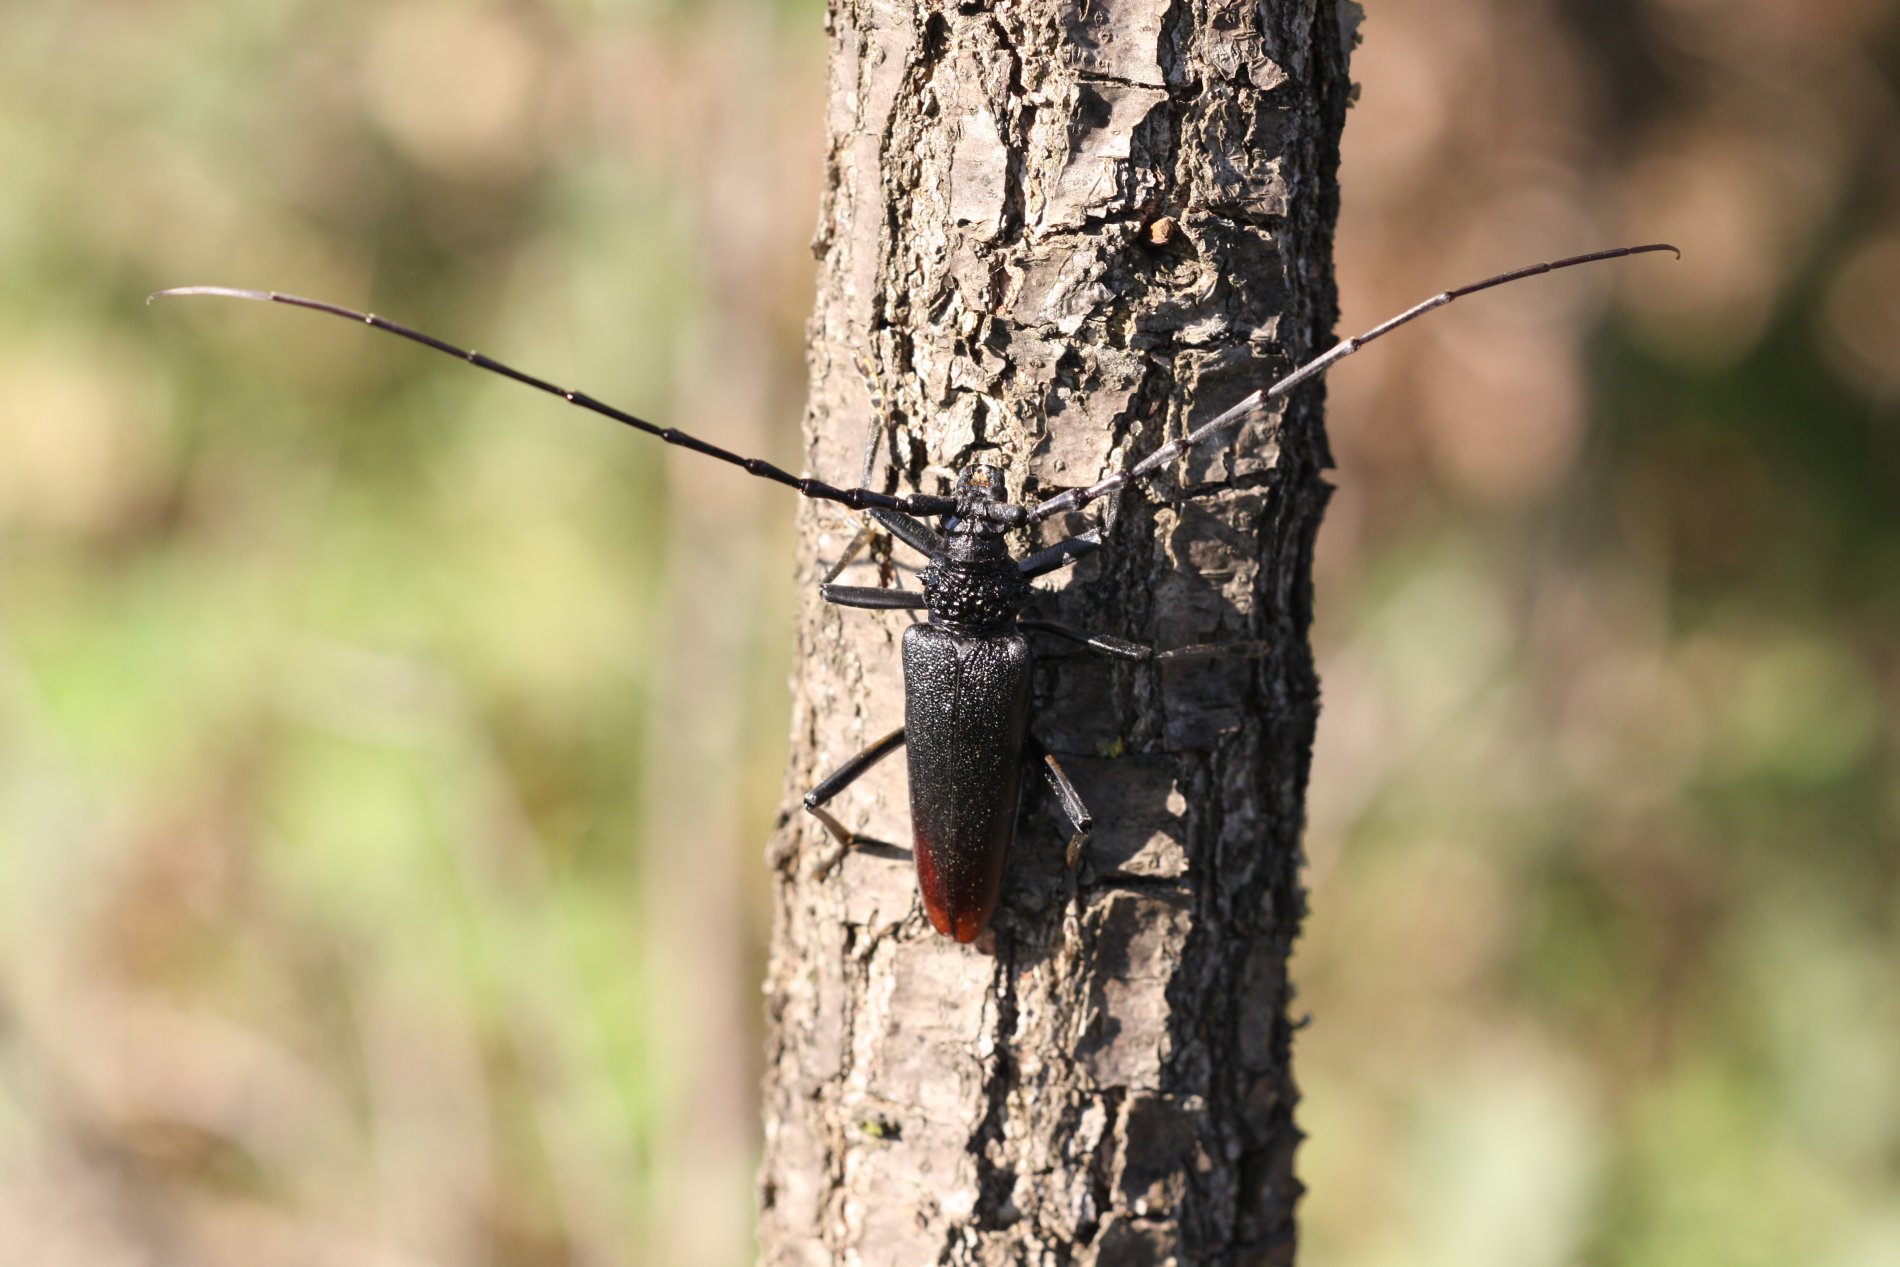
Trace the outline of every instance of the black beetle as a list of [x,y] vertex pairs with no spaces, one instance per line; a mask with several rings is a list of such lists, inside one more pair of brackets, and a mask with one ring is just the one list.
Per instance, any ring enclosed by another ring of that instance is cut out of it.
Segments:
[[1025,633],[1053,634],[1119,659],[1158,660],[1258,654],[1258,643],[1215,644],[1158,651],[1119,639],[1020,616],[1034,580],[1101,544],[1093,528],[1019,560],[1011,555],[1004,535],[1087,503],[1156,471],[1377,338],[1464,295],[1571,266],[1676,248],[1664,243],[1610,249],[1521,268],[1441,293],[1333,348],[1123,470],[1029,506],[1006,500],[999,468],[980,461],[962,469],[950,497],[884,494],[862,487],[843,489],[723,449],[375,315],[295,295],[218,287],[184,287],[159,292],[151,298],[206,295],[288,304],[359,321],[485,368],[669,442],[741,467],[811,497],[867,511],[888,533],[928,556],[919,591],[832,585],[863,539],[847,550],[820,585],[827,602],[870,609],[925,609],[927,616],[904,633],[905,724],[848,760],[803,799],[843,847],[857,841],[823,806],[879,760],[907,745],[914,853],[922,902],[934,928],[962,943],[973,940],[987,927],[997,904],[1024,771],[1034,757],[1073,827],[1070,862],[1093,824],[1081,798],[1054,758],[1029,733],[1032,654]]

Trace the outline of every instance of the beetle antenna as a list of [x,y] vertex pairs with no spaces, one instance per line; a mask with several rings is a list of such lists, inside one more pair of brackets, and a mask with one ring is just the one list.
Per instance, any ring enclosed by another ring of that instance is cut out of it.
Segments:
[[818,480],[796,476],[766,461],[739,455],[674,428],[660,426],[588,396],[520,371],[478,352],[462,348],[374,314],[287,293],[209,286],[189,286],[158,291],[148,301],[174,297],[209,296],[284,304],[364,323],[511,379],[669,443],[737,466],[751,475],[790,487],[808,498],[839,502],[855,510],[884,509],[922,517],[939,517],[956,512],[954,500],[917,494],[894,496],[863,488],[841,489]]
[[1034,523],[1066,511],[1075,510],[1128,483],[1151,474],[1220,431],[1263,413],[1267,402],[1324,373],[1332,365],[1392,331],[1464,296],[1557,270],[1646,253],[1668,251],[1680,258],[1680,249],[1665,242],[1609,249],[1523,267],[1440,293],[1354,337],[1343,340],[1263,390],[1255,391],[1218,416],[1159,448],[1134,465],[1085,488],[1072,489],[1042,501],[1030,510],[1027,522]]

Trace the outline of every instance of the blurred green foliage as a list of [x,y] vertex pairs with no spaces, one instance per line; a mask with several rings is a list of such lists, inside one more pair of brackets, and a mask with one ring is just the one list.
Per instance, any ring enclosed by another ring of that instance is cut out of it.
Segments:
[[[650,415],[794,465],[822,139],[822,8],[814,0],[645,3],[91,0],[0,9],[0,945],[0,1262],[743,1262],[748,1257],[763,839],[779,803],[791,592],[788,502],[428,353],[305,314],[200,301],[146,309],[147,291],[192,282],[275,287],[369,306]],[[1302,958],[1308,1258],[1371,1267],[1803,1263],[1857,1267],[1900,1261],[1900,751],[1900,167],[1895,91],[1900,5],[1395,1],[1370,5],[1347,144],[1339,262],[1349,329],[1471,274],[1618,240],[1677,239],[1685,261],[1467,306],[1353,361],[1331,384],[1340,487],[1319,561],[1323,721],[1311,810],[1314,912]]]
[[1873,1264],[1900,1260],[1900,735],[1900,304],[1899,7],[1883,2],[1823,7],[1655,2],[1624,5],[1369,5],[1360,107],[1349,121],[1340,256],[1349,329],[1397,297],[1465,276],[1471,234],[1502,262],[1552,246],[1553,224],[1580,240],[1680,242],[1682,264],[1617,276],[1620,304],[1577,360],[1578,304],[1513,293],[1458,332],[1445,323],[1393,355],[1405,364],[1331,382],[1342,486],[1318,583],[1324,715],[1312,797],[1313,916],[1298,972],[1316,1021],[1301,1049],[1310,1258],[1363,1264]]
[[[783,754],[790,504],[708,482],[727,518],[679,504],[665,453],[587,417],[344,324],[233,304],[141,302],[158,287],[208,281],[309,291],[386,310],[663,418],[796,464],[810,213],[818,192],[821,39],[815,6],[206,3],[13,6],[0,13],[0,452],[0,892],[0,1005],[9,1021],[0,1149],[0,1261],[104,1263],[137,1248],[192,1261],[738,1261],[747,1254],[758,1031],[742,982],[757,976],[759,860]],[[750,173],[800,192],[791,218],[734,198]]]

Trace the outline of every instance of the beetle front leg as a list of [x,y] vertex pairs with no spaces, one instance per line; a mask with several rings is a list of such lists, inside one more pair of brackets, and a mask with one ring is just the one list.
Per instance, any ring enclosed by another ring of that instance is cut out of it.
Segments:
[[[843,586],[832,584],[874,539],[879,528],[932,560],[943,554],[947,546],[940,532],[916,518],[896,510],[874,507],[868,510],[868,519],[821,578],[819,586],[821,597],[836,605],[869,609],[924,609],[927,605],[922,593],[881,587]],[[881,390],[870,364],[859,354],[855,364],[872,402],[873,416],[867,435],[859,485],[869,488],[884,431],[886,411]]]
[[[898,511],[874,507],[867,512],[871,521],[863,525],[821,579],[821,591],[830,586],[871,542],[880,528],[931,559],[944,552],[944,542],[937,531],[914,517]],[[867,428],[859,486],[869,488],[885,431],[887,412],[881,389],[870,364],[859,353],[854,362],[872,403],[872,417]]]
[[826,572],[820,582],[821,592],[847,568],[873,539],[875,529],[872,524],[867,523],[862,525],[834,563]]
[[1102,547],[1101,529],[1098,525],[1018,561],[1018,570],[1024,578],[1035,579],[1066,566],[1078,558]]

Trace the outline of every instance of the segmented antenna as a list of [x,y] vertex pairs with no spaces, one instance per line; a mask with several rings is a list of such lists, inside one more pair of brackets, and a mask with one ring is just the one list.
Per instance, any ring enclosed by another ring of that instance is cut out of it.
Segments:
[[894,496],[863,488],[841,489],[818,480],[796,476],[766,461],[739,455],[674,428],[660,426],[592,398],[531,375],[472,350],[464,349],[374,314],[286,293],[208,286],[194,286],[161,290],[147,299],[198,296],[223,297],[284,304],[361,322],[514,380],[669,443],[737,466],[751,475],[785,485],[812,499],[839,502],[855,510],[879,508],[922,517],[939,517],[956,512],[954,500],[917,494]]
[[1670,244],[1658,243],[1609,249],[1524,267],[1437,294],[1355,337],[1344,340],[1266,388],[1250,394],[1234,406],[1177,439],[1166,444],[1128,468],[1085,488],[1069,490],[1040,502],[1030,509],[1027,520],[1031,524],[1082,506],[1134,480],[1149,475],[1222,430],[1263,413],[1267,402],[1325,371],[1340,360],[1395,329],[1467,295],[1523,279],[1579,265],[1666,250],[1680,258],[1681,250]]

